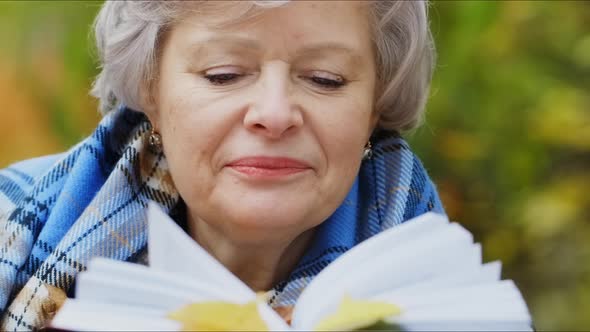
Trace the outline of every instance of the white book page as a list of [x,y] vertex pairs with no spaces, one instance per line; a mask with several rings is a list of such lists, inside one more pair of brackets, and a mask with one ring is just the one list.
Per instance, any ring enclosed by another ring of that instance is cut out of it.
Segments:
[[[158,285],[153,284],[154,279],[148,281],[139,279],[131,280],[126,280],[107,276],[90,272],[91,273],[81,273],[78,277],[81,286],[77,286],[76,293],[77,298],[81,300],[100,301],[105,303],[135,305],[135,306],[168,311],[173,311],[191,303],[197,302],[217,300],[234,302],[230,294],[221,294],[202,289],[196,290],[189,288],[182,290],[175,286],[168,283],[162,283]],[[148,272],[145,276],[149,276]]]
[[484,284],[496,282],[500,280],[500,276],[501,266],[500,262],[493,262],[478,266],[471,266],[460,269],[454,271],[450,271],[446,274],[442,274],[436,278],[401,287],[393,288],[383,293],[376,295],[372,299],[378,301],[382,300],[394,303],[398,296],[411,296],[444,289],[453,289],[458,287]]
[[329,314],[336,309],[344,293],[355,298],[367,298],[391,289],[434,278],[439,275],[447,274],[451,270],[460,269],[470,266],[477,266],[481,264],[481,255],[479,246],[473,245],[471,234],[456,224],[450,224],[445,227],[416,236],[411,242],[406,242],[404,246],[395,249],[395,253],[373,253],[374,258],[366,262],[358,262],[356,268],[348,271],[342,271],[331,280],[325,279],[310,303],[305,304],[298,302],[295,309],[300,308],[299,316],[294,316],[294,325],[304,329],[311,329],[323,317]]
[[[115,303],[76,299],[67,299],[51,323],[51,327],[75,331],[180,331],[182,323],[166,318],[171,311],[144,307],[133,304],[115,304]],[[263,303],[258,303],[258,309],[262,319],[271,331],[289,331],[290,327],[269,307]]]
[[402,289],[398,293],[394,292],[389,293],[390,299],[383,296],[377,296],[379,300],[397,304],[402,308],[402,314],[391,317],[387,321],[402,325],[409,330],[418,330],[428,328],[436,330],[445,329],[467,329],[471,328],[484,329],[498,328],[511,330],[530,330],[531,318],[526,305],[520,293],[512,281],[506,280],[504,281],[492,281],[487,283],[456,287],[445,289],[417,291],[413,293],[406,292]]
[[521,298],[518,290],[510,280],[503,281],[448,288],[444,289],[419,291],[415,293],[404,293],[402,289],[397,294],[394,292],[390,293],[391,298],[378,297],[381,300],[399,305],[404,312],[410,313],[420,311],[426,307],[446,306],[466,303],[470,305],[499,303],[505,300],[514,302],[507,310],[514,312],[528,312]]
[[395,250],[407,241],[415,241],[418,237],[426,236],[429,232],[433,232],[449,223],[446,216],[429,212],[408,221],[402,224],[378,234],[352,248],[329,265],[319,274],[315,278],[306,288],[299,297],[293,313],[293,322],[295,323],[299,321],[300,312],[306,308],[312,307],[315,300],[314,295],[319,294],[339,276],[348,274],[352,271],[359,269],[359,263],[368,261],[375,257],[376,253],[390,252]]
[[513,321],[521,323],[528,323],[529,319],[525,313],[515,309],[509,300],[505,300],[492,303],[467,303],[451,304],[443,306],[438,305],[434,307],[425,307],[420,310],[409,311],[399,317],[392,317],[387,320],[403,324],[409,324],[417,322],[433,322],[456,321]]
[[165,314],[161,311],[153,310],[132,306],[119,305],[108,303],[98,303],[85,300],[71,299],[67,299],[57,314],[51,322],[51,327],[73,331],[123,331],[127,330],[140,331],[178,331],[181,327],[180,323],[165,318]]
[[235,297],[238,302],[246,302],[255,299],[255,293],[244,283],[201,247],[177,225],[155,203],[150,202],[148,208],[148,221],[149,225],[148,242],[148,250],[150,268],[182,276],[190,280],[198,280],[202,283],[216,286]]
[[155,296],[162,293],[169,294],[179,293],[190,294],[194,301],[199,301],[203,299],[238,302],[232,294],[224,291],[224,289],[208,284],[202,283],[198,280],[194,280],[152,269],[146,266],[102,258],[93,258],[89,264],[86,272],[80,273],[76,284],[76,298],[81,299],[106,299],[113,303],[130,301],[130,293],[141,289],[146,295],[137,294],[133,301],[138,304],[143,303],[150,304],[149,296]]
[[[154,320],[158,318],[152,313],[159,312],[162,320],[165,314],[178,309],[184,305],[196,302],[221,300],[236,303],[244,303],[256,300],[256,294],[203,249],[155,205],[151,203],[148,211],[149,233],[149,267],[136,264],[100,258],[96,258],[91,261],[87,271],[79,275],[76,288],[76,308],[71,305],[60,311],[60,322],[68,321],[62,317],[74,317],[82,308],[93,309],[81,315],[89,321],[97,321],[98,309],[103,310],[102,319],[119,322],[124,327],[128,320],[125,316],[135,317],[138,312],[148,312]],[[262,302],[258,302],[258,309],[263,319],[272,330],[289,330],[288,326],[276,312]],[[91,325],[91,329],[110,329],[110,325]]]
[[[150,268],[171,274],[175,274],[193,282],[198,281],[202,284],[212,285],[232,297],[233,301],[239,304],[256,300],[256,294],[244,283],[201,247],[177,225],[155,203],[150,202],[148,208],[149,237],[148,242],[148,253]],[[287,330],[288,326],[277,313],[264,303],[259,303],[258,308],[263,320],[274,330]]]
[[426,322],[415,322],[408,324],[401,324],[402,331],[437,331],[441,332],[443,331],[456,332],[463,331],[467,332],[480,331],[492,331],[496,332],[501,331],[508,331],[512,332],[517,331],[533,331],[531,324],[521,322],[504,320],[498,321],[464,321]]

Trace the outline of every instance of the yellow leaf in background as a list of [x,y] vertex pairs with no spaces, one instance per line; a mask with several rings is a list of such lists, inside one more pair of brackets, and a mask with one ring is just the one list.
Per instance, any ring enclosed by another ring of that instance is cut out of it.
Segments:
[[351,330],[363,328],[374,324],[384,319],[401,313],[401,308],[393,304],[381,301],[359,300],[355,300],[345,295],[337,311],[333,314],[321,320],[315,328],[316,331],[323,331],[327,330],[336,331]]
[[257,306],[257,302],[253,301],[245,304],[240,304],[218,301],[209,301],[207,302],[195,303],[187,305],[180,309],[169,314],[168,318],[181,322],[183,331],[205,330],[210,331],[268,331],[266,324],[262,319],[259,314]]

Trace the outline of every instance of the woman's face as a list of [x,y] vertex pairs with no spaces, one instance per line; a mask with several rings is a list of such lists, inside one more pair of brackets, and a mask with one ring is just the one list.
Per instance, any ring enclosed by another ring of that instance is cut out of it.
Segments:
[[146,111],[163,139],[164,149],[175,185],[188,207],[190,221],[203,222],[237,242],[259,241],[267,237],[293,237],[319,224],[331,215],[342,202],[352,184],[360,166],[363,149],[376,122],[373,112],[375,69],[367,7],[361,2],[331,2],[294,2],[278,8],[267,9],[253,19],[233,25],[219,26],[196,14],[178,23],[168,34],[161,54],[159,77],[153,104],[147,106]]

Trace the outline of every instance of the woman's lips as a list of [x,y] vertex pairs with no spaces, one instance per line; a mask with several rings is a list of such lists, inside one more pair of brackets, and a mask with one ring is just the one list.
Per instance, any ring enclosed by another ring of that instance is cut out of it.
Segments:
[[286,176],[303,172],[312,169],[309,165],[304,162],[295,159],[282,157],[246,157],[230,162],[226,166],[238,172],[251,177],[260,178],[269,178]]

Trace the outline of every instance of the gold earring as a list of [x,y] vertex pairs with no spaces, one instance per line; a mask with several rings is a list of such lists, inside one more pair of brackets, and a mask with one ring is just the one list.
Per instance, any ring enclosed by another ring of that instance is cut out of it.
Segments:
[[364,148],[363,153],[363,160],[371,159],[371,158],[373,154],[372,145],[370,141],[368,141]]
[[157,154],[161,152],[162,152],[162,139],[161,135],[152,128],[148,140],[148,144],[149,148],[152,152]]

